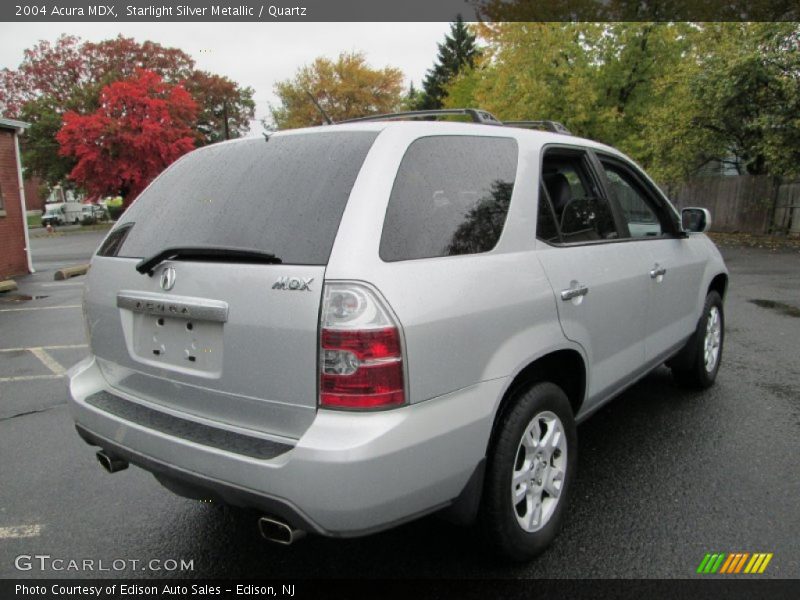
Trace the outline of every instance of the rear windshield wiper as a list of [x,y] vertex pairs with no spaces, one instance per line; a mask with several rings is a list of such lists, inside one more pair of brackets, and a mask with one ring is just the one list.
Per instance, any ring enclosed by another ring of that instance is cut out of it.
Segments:
[[194,246],[190,247],[173,247],[164,249],[150,257],[142,259],[136,266],[136,270],[142,274],[153,275],[155,267],[166,260],[185,259],[191,259],[226,262],[252,262],[270,264],[281,264],[282,260],[274,255],[266,252],[231,247],[201,246]]

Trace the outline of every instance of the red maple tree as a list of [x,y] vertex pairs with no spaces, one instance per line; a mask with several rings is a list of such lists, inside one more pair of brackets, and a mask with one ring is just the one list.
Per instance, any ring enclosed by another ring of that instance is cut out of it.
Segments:
[[56,136],[61,155],[74,157],[77,161],[69,176],[95,197],[122,194],[126,206],[164,169],[182,155],[194,148],[192,125],[196,117],[197,105],[182,85],[171,85],[163,82],[160,76],[152,71],[138,70],[132,78],[113,83],[103,88],[100,94],[100,107],[96,112],[86,115],[68,111],[64,116],[64,124]]

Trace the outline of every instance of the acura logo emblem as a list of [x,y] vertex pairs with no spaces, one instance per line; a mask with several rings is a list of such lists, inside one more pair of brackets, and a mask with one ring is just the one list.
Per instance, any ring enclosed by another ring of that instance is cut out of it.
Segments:
[[167,291],[172,289],[175,283],[176,277],[176,270],[172,267],[168,267],[163,270],[160,279],[160,285],[163,290]]

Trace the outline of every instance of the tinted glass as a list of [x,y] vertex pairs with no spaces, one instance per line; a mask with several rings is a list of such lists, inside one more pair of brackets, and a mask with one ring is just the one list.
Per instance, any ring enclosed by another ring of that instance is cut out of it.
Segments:
[[537,238],[549,242],[558,242],[560,238],[552,207],[543,185],[540,189],[538,208],[537,227]]
[[618,234],[609,202],[597,190],[589,173],[587,163],[583,155],[549,155],[544,158],[542,179],[550,197],[563,242],[567,243],[593,241],[618,238]]
[[631,175],[621,168],[604,162],[603,166],[608,180],[611,192],[615,196],[623,216],[627,223],[631,237],[656,237],[662,235],[662,228],[656,213],[649,205],[643,192]]
[[503,230],[515,181],[517,158],[517,141],[507,138],[460,136],[434,136],[420,139],[410,145],[400,165],[391,194],[384,225],[380,247],[380,257],[386,261],[394,261],[485,252],[494,248]]
[[150,256],[165,248],[181,246],[226,246],[273,253],[285,264],[326,265],[349,194],[367,153],[377,134],[373,132],[326,132],[299,135],[273,136],[267,141],[261,138],[211,146],[187,156],[163,173],[124,214],[123,223],[134,223],[119,247],[118,256],[135,257]]

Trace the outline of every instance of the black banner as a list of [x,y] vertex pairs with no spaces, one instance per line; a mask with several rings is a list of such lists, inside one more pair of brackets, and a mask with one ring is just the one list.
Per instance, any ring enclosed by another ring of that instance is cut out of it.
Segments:
[[0,21],[13,22],[268,22],[286,21],[306,22],[362,22],[453,21],[458,13],[467,21],[793,21],[800,21],[800,0],[496,0],[232,0],[228,1],[154,0],[103,0],[97,4],[89,0],[18,0],[12,3],[0,3]]
[[260,599],[301,600],[335,599],[352,600],[363,598],[389,600],[456,598],[463,600],[473,598],[488,599],[589,599],[646,598],[650,600],[695,600],[722,598],[727,600],[800,598],[800,580],[763,580],[719,577],[675,580],[442,580],[279,580],[272,581],[182,580],[79,580],[75,579],[53,580],[0,580],[0,597],[4,600],[35,598],[58,600],[111,599],[160,600],[166,598],[193,598],[197,600]]

